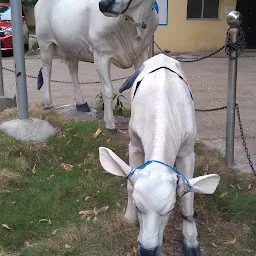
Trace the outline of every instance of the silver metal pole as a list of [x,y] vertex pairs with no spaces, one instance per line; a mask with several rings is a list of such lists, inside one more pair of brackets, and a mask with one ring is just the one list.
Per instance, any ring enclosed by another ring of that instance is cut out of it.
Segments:
[[26,79],[25,65],[24,52],[24,39],[23,30],[22,9],[21,0],[10,0],[11,9],[12,25],[12,29],[13,41],[14,51],[16,78],[17,101],[18,109],[19,119],[29,119],[28,110],[27,86]]
[[0,47],[0,96],[4,96],[4,91],[3,78],[2,63],[2,58],[1,45]]
[[[231,168],[234,164],[234,146],[235,124],[235,112],[236,96],[237,74],[237,63],[238,51],[236,50],[231,53],[229,61],[228,85],[227,100],[227,110],[226,133],[226,164]],[[239,31],[239,27],[242,22],[242,14],[236,11],[234,11],[230,13],[227,18],[227,21],[230,27],[230,37],[232,42],[235,43],[237,42]]]

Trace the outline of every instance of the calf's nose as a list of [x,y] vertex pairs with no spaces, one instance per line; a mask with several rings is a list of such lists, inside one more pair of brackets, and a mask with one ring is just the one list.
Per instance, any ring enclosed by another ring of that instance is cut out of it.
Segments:
[[157,247],[153,249],[148,250],[148,249],[143,248],[143,246],[139,246],[139,256],[158,256],[158,254],[159,248]]

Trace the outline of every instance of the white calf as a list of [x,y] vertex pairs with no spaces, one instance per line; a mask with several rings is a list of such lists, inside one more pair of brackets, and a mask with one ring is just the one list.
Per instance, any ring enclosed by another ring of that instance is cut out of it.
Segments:
[[[129,222],[134,223],[138,217],[140,225],[139,244],[139,256],[160,256],[163,240],[163,233],[170,214],[175,204],[177,194],[181,196],[182,210],[184,218],[183,223],[183,255],[187,256],[191,255],[196,256],[201,255],[198,242],[196,225],[193,217],[194,213],[193,209],[194,193],[213,194],[221,178],[214,174],[193,178],[195,161],[194,146],[196,135],[196,125],[193,102],[191,92],[187,84],[179,62],[173,59],[161,54],[146,61],[140,70],[134,73],[122,87],[121,91],[132,86],[131,96],[132,100],[131,107],[131,117],[129,127],[130,138],[129,153],[129,166],[109,149],[101,147],[99,151],[101,164],[106,171],[115,175],[128,177],[128,204],[125,216]],[[172,167],[176,166],[177,170]]]

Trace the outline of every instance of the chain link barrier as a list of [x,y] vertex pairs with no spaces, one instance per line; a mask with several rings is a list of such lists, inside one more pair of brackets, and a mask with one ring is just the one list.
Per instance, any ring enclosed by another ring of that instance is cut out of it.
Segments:
[[239,105],[236,103],[235,107],[236,109],[238,121],[239,128],[240,130],[241,138],[243,142],[244,149],[248,160],[249,164],[254,175],[256,176],[256,171],[253,164],[251,160],[251,157],[248,150],[247,145],[245,138],[244,132],[242,124],[240,112]]
[[[246,45],[245,36],[244,32],[240,26],[239,30],[237,42],[233,43],[230,36],[230,28],[228,29],[227,34],[225,45],[213,52],[195,59],[188,60],[176,59],[180,62],[187,63],[193,63],[198,62],[211,57],[215,55],[225,49],[226,54],[233,60],[241,56],[243,52]],[[253,173],[256,177],[256,171],[252,162],[251,157],[248,150],[243,128],[240,114],[239,105],[236,103],[235,107],[236,109],[238,121],[241,137],[246,155],[250,166]],[[213,112],[222,110],[227,109],[227,106],[223,106],[215,108],[207,109],[195,109],[196,112]],[[161,49],[161,48],[153,38],[153,42],[162,53],[171,58],[171,56]],[[63,81],[57,80],[51,80],[51,82],[55,83],[68,84],[72,84],[72,82]],[[91,82],[81,82],[80,84],[84,85],[93,84],[100,84],[100,81],[93,81]],[[127,79],[127,77],[123,77],[121,78],[113,79],[112,82],[119,81]],[[4,67],[1,69],[14,73],[16,72],[12,70]],[[237,51],[237,57],[231,57],[231,54],[235,51]],[[33,79],[37,79],[37,76],[27,75],[26,76]],[[28,36],[31,38],[37,39],[36,36]]]

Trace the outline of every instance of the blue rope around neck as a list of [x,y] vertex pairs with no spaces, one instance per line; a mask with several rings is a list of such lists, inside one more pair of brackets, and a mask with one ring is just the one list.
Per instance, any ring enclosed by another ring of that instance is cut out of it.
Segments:
[[180,176],[183,177],[187,184],[190,190],[192,188],[187,177],[186,177],[182,174],[176,169],[167,164],[160,161],[154,160],[150,160],[140,165],[135,168],[132,168],[130,172],[126,177],[127,180],[136,170],[141,169],[153,163],[158,163],[163,165],[167,167],[174,172]]

